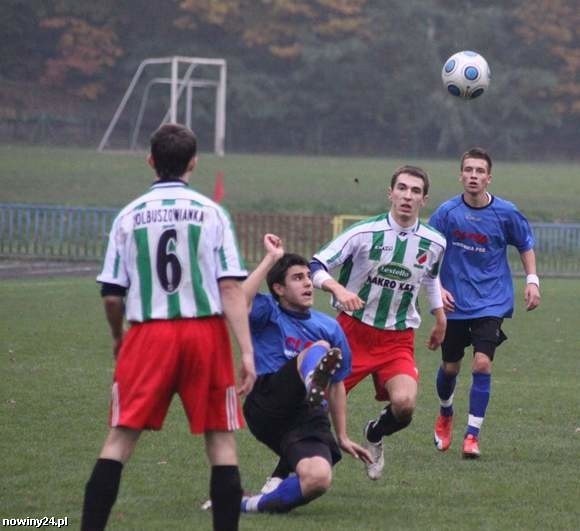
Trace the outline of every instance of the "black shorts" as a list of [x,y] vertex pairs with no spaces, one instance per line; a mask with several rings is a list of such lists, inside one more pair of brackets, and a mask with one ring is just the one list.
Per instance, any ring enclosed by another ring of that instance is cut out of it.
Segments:
[[246,399],[243,408],[247,425],[254,436],[278,455],[286,460],[293,470],[301,459],[306,457],[321,456],[333,465],[341,459],[340,449],[332,433],[327,411],[323,407],[313,408],[305,402],[305,389],[297,369],[297,361],[295,357],[275,373],[259,376],[251,392]]
[[464,354],[464,350],[468,345],[473,345],[473,352],[480,352],[486,355],[493,361],[497,345],[498,346],[507,339],[501,328],[503,319],[494,317],[485,317],[468,320],[448,320],[446,332],[444,340],[442,344],[442,358],[444,362],[457,362],[463,358]]

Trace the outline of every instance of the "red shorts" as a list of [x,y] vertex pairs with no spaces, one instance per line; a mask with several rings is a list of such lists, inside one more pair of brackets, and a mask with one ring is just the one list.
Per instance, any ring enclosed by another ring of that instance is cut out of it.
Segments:
[[160,430],[174,394],[179,395],[188,418],[191,432],[197,434],[209,431],[233,431],[243,426],[243,417],[236,391],[231,346],[226,325],[222,316],[196,319],[163,320],[134,324],[126,334],[119,353],[115,370],[109,424],[114,427]]
[[395,376],[406,374],[418,381],[419,375],[414,358],[414,329],[399,330],[383,330],[368,325],[344,313],[340,313],[337,319],[347,337],[352,353],[352,370],[350,374],[344,381],[347,393],[368,375],[372,373],[376,394],[375,399],[381,401],[389,400],[388,394],[385,388],[385,383]]

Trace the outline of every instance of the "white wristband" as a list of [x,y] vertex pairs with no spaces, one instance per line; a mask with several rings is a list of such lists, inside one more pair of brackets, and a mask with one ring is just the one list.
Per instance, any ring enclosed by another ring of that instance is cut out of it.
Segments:
[[316,271],[315,272],[312,277],[312,281],[314,286],[319,289],[322,289],[322,285],[326,280],[334,278],[324,269],[320,269]]
[[534,274],[528,274],[526,277],[526,283],[529,284],[534,284],[538,286],[539,288],[540,284],[538,275]]

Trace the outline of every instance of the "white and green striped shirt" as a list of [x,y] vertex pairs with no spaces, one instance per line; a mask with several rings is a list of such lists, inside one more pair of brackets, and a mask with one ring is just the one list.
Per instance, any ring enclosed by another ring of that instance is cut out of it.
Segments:
[[247,272],[238,249],[232,224],[227,212],[219,205],[188,187],[185,183],[174,181],[169,182],[157,181],[149,191],[126,206],[115,219],[111,230],[103,269],[96,281],[128,287],[126,299],[126,316],[129,321],[143,322],[154,319],[171,319],[209,316],[223,313],[217,280],[226,277],[246,278]]
[[399,330],[419,327],[421,320],[417,307],[417,299],[420,287],[424,281],[438,276],[446,245],[445,239],[438,231],[419,221],[413,227],[406,229],[398,226],[389,214],[383,214],[362,221],[350,227],[314,255],[314,259],[320,261],[330,272],[341,266],[337,280],[350,291],[356,293],[366,303],[363,309],[348,313],[366,324],[380,329]]

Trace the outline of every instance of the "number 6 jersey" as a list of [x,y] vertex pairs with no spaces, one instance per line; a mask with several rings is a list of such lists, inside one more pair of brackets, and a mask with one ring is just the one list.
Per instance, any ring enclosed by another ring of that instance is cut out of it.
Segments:
[[157,181],[149,192],[134,200],[121,211],[113,222],[102,272],[97,278],[98,282],[113,284],[127,288],[126,305],[127,321],[142,322],[154,319],[171,319],[199,317],[221,314],[222,309],[217,280],[227,277],[244,279],[247,273],[239,252],[232,224],[227,212],[219,205],[195,191],[181,181]]

